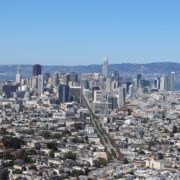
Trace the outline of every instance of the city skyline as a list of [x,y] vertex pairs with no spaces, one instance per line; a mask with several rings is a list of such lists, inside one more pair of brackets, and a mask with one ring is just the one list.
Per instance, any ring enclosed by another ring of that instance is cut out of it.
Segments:
[[[180,179],[179,169],[180,165],[179,151],[180,145],[178,141],[180,134],[180,92],[177,88],[177,78],[176,73],[180,71],[176,64],[177,71],[172,71],[165,74],[149,71],[149,75],[145,65],[140,67],[141,71],[136,70],[127,65],[127,69],[123,68],[124,72],[109,68],[108,60],[106,57],[101,65],[98,72],[95,71],[95,65],[85,71],[85,67],[82,68],[82,72],[74,71],[68,71],[64,66],[60,72],[52,68],[46,69],[39,64],[28,66],[31,72],[28,77],[23,75],[23,71],[27,73],[26,67],[14,66],[16,69],[13,80],[5,80],[0,83],[0,161],[0,179],[7,180],[12,180],[25,179],[30,180],[55,179],[60,180],[67,179],[72,180],[79,179],[83,180],[98,179],[130,179],[135,180],[142,179],[172,179],[176,180]],[[6,72],[11,71],[12,66],[4,68]],[[145,75],[141,70],[146,69]]]
[[180,56],[179,52],[180,40],[180,27],[179,23],[180,13],[180,1],[156,0],[147,1],[143,0],[93,0],[89,1],[79,0],[74,1],[66,0],[33,0],[29,1],[19,0],[0,1],[0,20],[1,24],[0,33],[0,180],[105,180],[122,179],[131,180],[150,179],[163,180],[180,180]]
[[1,25],[0,36],[1,40],[0,47],[0,64],[33,64],[38,63],[44,65],[78,65],[101,64],[103,56],[107,56],[112,64],[118,63],[138,63],[161,62],[180,62],[180,57],[178,48],[180,44],[179,34],[180,30],[179,22],[180,12],[178,8],[180,4],[177,0],[172,2],[168,1],[153,1],[145,2],[141,0],[134,1],[130,0],[126,1],[114,1],[113,3],[109,1],[98,1],[84,2],[79,0],[74,2],[66,1],[37,1],[26,2],[20,1],[5,2],[5,1],[0,2],[0,13]]

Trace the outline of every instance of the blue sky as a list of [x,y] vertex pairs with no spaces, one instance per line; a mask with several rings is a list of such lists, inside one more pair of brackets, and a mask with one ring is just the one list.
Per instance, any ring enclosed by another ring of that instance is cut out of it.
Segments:
[[159,61],[180,62],[180,0],[28,0],[0,0],[0,64],[30,64],[39,63],[45,65],[72,65],[101,64],[104,56],[109,57],[109,63],[124,63],[129,62],[134,63],[145,63]]

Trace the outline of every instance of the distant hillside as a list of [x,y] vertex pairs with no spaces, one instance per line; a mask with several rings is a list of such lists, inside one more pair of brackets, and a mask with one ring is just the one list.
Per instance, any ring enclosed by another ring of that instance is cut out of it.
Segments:
[[[172,71],[176,72],[177,77],[179,80],[180,72],[180,63],[164,62],[157,62],[159,63],[139,64],[128,63],[116,64],[111,64],[109,65],[110,73],[111,73],[115,70],[119,71],[122,75],[129,74],[134,75],[138,73],[140,73],[144,74],[144,75],[157,73],[158,74],[166,74],[171,72]],[[56,71],[63,72],[70,72],[74,71],[80,74],[83,72],[101,72],[102,70],[102,65],[89,65],[85,66],[43,66],[43,72],[50,72],[51,74]],[[17,65],[0,65],[0,81],[5,80],[11,80],[15,79],[16,69],[17,69]],[[32,66],[30,65],[20,65],[21,70],[23,77],[30,77],[32,74]]]

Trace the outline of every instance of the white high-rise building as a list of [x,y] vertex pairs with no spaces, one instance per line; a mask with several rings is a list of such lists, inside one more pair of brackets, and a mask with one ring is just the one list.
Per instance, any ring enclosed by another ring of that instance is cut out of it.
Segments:
[[131,97],[131,99],[134,95],[134,86],[131,84],[129,87],[129,97]]
[[160,80],[160,90],[162,90],[162,92],[165,88],[164,89],[165,85],[165,77],[161,77]]
[[104,58],[103,67],[102,68],[102,72],[103,76],[107,78],[108,76],[108,72],[109,74],[108,69],[108,58]]
[[20,84],[21,82],[21,75],[19,66],[18,66],[16,74],[16,83]]
[[102,102],[103,100],[103,91],[101,90],[95,90],[94,93],[94,102]]
[[154,78],[154,87],[155,89],[159,89],[160,87],[160,79],[158,78]]
[[174,91],[175,89],[175,72],[171,72],[170,77],[170,91]]
[[38,77],[37,76],[33,76],[31,79],[31,86],[30,84],[31,90],[35,90],[36,91],[37,90],[38,82]]

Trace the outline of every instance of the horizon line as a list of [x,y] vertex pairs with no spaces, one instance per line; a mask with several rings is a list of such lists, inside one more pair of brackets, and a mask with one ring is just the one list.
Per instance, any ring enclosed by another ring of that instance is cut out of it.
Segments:
[[[21,63],[13,64],[0,64],[0,66],[19,66],[17,65],[22,66],[31,66],[35,64],[38,64],[42,66],[63,66],[67,67],[80,66],[89,66],[98,65],[102,65],[103,63],[102,61],[102,64],[90,64],[84,65],[78,64],[80,65],[76,64],[78,65],[64,65],[52,64],[54,65],[44,64],[37,63],[31,64],[19,64]],[[111,63],[108,65],[114,65],[129,64],[143,65],[152,64],[165,63],[169,64],[168,63],[180,64],[180,62],[163,61],[162,61],[158,61],[160,62],[154,62],[140,63],[134,62],[136,63],[131,62],[127,62],[126,64],[126,62],[118,63]]]

